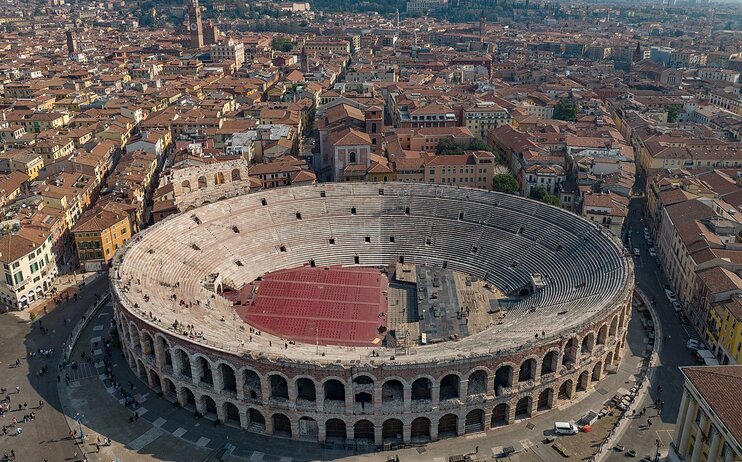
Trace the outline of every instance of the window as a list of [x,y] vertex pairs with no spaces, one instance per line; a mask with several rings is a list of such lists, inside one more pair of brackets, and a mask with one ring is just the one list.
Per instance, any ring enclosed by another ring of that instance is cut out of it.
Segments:
[[365,244],[366,243],[370,243],[371,241],[371,240],[370,236],[366,236],[364,239]]
[[11,275],[6,273],[5,275],[6,281],[7,284],[12,286],[13,284],[13,280],[11,276]]
[[352,215],[356,215],[356,208],[354,207],[351,208],[351,213]]
[[354,256],[354,264],[359,264],[360,261],[359,256]]
[[295,217],[296,215],[296,219],[301,220],[302,218],[301,214],[300,212],[296,212]]
[[394,236],[390,236],[389,238],[389,242],[392,243],[396,242],[395,241],[395,240]]
[[357,156],[355,152],[350,152],[349,155],[349,159],[348,163],[353,164],[357,162]]
[[19,284],[23,279],[23,274],[21,270],[20,272],[16,273],[13,277],[15,284]]
[[281,247],[280,245],[280,252],[286,252],[286,247],[282,245]]
[[334,238],[330,238],[328,242],[330,246],[331,245],[335,245],[335,240]]

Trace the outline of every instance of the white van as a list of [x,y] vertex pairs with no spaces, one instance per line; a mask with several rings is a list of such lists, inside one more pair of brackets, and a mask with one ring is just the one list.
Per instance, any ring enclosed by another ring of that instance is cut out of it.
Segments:
[[567,422],[554,422],[554,433],[558,435],[573,435],[579,433],[579,428],[575,425],[571,423]]

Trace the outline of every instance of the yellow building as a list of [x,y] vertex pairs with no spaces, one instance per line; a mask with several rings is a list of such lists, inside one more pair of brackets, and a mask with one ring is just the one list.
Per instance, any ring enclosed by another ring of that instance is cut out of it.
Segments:
[[677,457],[671,457],[667,459],[689,462],[727,462],[740,460],[742,453],[742,430],[738,416],[742,410],[739,391],[742,387],[742,366],[698,366],[681,368],[685,378],[684,389],[673,436],[672,449]]
[[721,364],[738,364],[742,363],[742,300],[736,296],[732,296],[729,300],[715,303],[709,313],[709,318],[707,331],[708,337],[715,350]]
[[131,226],[128,215],[124,213],[118,213],[96,208],[84,214],[72,230],[79,262],[84,266],[86,271],[97,271],[105,269],[118,248],[124,245],[132,236]]

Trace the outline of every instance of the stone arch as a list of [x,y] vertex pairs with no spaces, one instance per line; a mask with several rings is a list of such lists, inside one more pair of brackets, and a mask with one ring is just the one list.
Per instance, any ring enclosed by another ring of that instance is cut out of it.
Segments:
[[247,414],[247,429],[254,432],[259,433],[265,433],[265,418],[262,413],[258,410],[254,408],[249,408]]
[[190,181],[186,179],[187,180],[183,180],[181,184],[181,188],[185,191],[183,192],[190,193],[191,191],[191,186]]
[[298,437],[304,440],[318,441],[319,431],[319,427],[317,421],[313,418],[306,416],[302,416],[298,422]]
[[225,180],[224,178],[224,174],[221,172],[216,172],[214,176],[214,183],[215,185],[219,185],[224,184]]
[[595,345],[595,334],[592,332],[588,332],[585,336],[582,341],[581,346],[581,352],[584,354],[588,354],[592,352]]
[[200,374],[198,378],[198,383],[204,383],[209,385],[213,387],[214,383],[213,376],[213,366],[209,358],[201,354],[196,353],[193,357],[196,362],[197,370]]
[[501,364],[495,371],[494,383],[495,395],[500,396],[505,393],[505,389],[510,389],[513,385],[513,379],[514,365],[510,364]]
[[129,331],[131,339],[131,345],[134,350],[138,348],[141,349],[140,337],[140,333],[138,328],[133,322],[129,322]]
[[161,379],[159,375],[154,368],[148,371],[148,384],[153,390],[157,392],[162,391]]
[[607,341],[608,332],[608,328],[607,325],[603,324],[600,328],[598,332],[597,339],[597,344],[600,345],[605,345]]
[[568,339],[563,348],[562,365],[569,367],[570,365],[574,365],[577,361],[579,339],[574,336]]
[[158,350],[162,352],[163,358],[163,365],[173,367],[173,360],[172,356],[170,343],[168,339],[163,335],[156,333],[154,339],[156,347],[156,351]]
[[269,393],[270,393],[269,397],[273,399],[284,400],[289,400],[288,387],[288,382],[286,378],[281,374],[277,373],[273,373],[269,375]]
[[197,181],[198,189],[206,189],[208,185],[207,180],[205,175],[202,175],[198,177]]
[[178,364],[180,369],[175,372],[179,375],[191,379],[193,378],[193,372],[191,367],[190,356],[185,350],[181,348],[175,347],[173,350],[176,360],[176,364]]
[[519,368],[518,378],[518,382],[524,382],[536,379],[536,373],[537,363],[536,359],[531,357],[524,360],[521,364]]
[[139,335],[140,335],[140,342],[143,355],[148,356],[154,355],[154,343],[152,335],[148,331],[142,330]]
[[204,415],[211,415],[216,418],[217,414],[217,408],[215,400],[210,396],[206,394],[203,394],[200,399],[202,403],[202,406],[204,410]]
[[468,382],[467,395],[470,396],[481,394],[486,394],[487,390],[488,376],[487,371],[480,369],[474,371],[470,374],[468,378]]
[[456,399],[460,398],[459,393],[460,377],[456,374],[451,373],[443,377],[440,382],[440,393],[439,397],[440,401],[451,399]]
[[235,168],[236,169],[232,169],[231,174],[231,179],[233,182],[236,181],[240,181],[241,179],[241,173],[239,169]]
[[591,376],[592,381],[599,381],[602,375],[602,362],[599,361],[594,365]]
[[391,418],[385,420],[382,425],[382,442],[401,442],[403,438],[403,424],[401,420],[395,418]]
[[620,362],[621,356],[620,358],[621,347],[620,342],[616,345],[614,353],[614,362],[617,366]]
[[613,357],[613,352],[611,351],[606,355],[605,362],[606,368],[612,365],[614,360]]
[[542,390],[539,394],[537,402],[537,411],[543,411],[547,410],[552,409],[553,405],[553,388],[549,387]]
[[551,350],[545,354],[542,360],[541,367],[540,375],[542,376],[546,374],[555,373],[558,367],[559,352],[556,350]]
[[166,398],[171,400],[177,396],[177,389],[174,382],[170,378],[164,377],[161,379],[162,385],[162,389],[163,393]]
[[236,393],[237,389],[237,383],[235,370],[229,363],[222,362],[217,365],[217,370],[221,378],[222,390],[224,390]]
[[279,413],[274,413],[271,418],[273,426],[273,435],[278,436],[283,436],[291,438],[292,434],[291,423],[289,419],[285,414]]
[[183,386],[181,389],[182,391],[182,402],[180,403],[182,407],[191,410],[196,410],[196,400],[195,395],[192,390],[188,387]]
[[515,409],[515,418],[520,419],[524,418],[531,417],[532,413],[532,398],[529,396],[524,396],[517,401]]
[[443,416],[439,419],[438,424],[438,435],[440,439],[456,436],[458,433],[458,416],[454,414],[450,413]]
[[466,414],[465,419],[465,433],[471,433],[483,431],[485,430],[485,411],[481,409],[473,409]]
[[337,418],[333,418],[327,420],[325,424],[326,440],[341,442],[344,442],[347,438],[347,428],[345,422],[342,420]]
[[236,426],[240,427],[240,415],[238,407],[232,402],[227,401],[222,404],[222,413],[224,417],[224,423],[230,425]]
[[579,375],[576,390],[579,391],[585,391],[588,389],[589,383],[589,371],[585,370]]
[[427,377],[420,377],[415,379],[412,383],[411,388],[411,398],[413,401],[420,400],[432,400],[432,382],[431,378]]
[[564,401],[572,399],[572,391],[574,387],[574,382],[570,379],[566,379],[560,386],[558,393],[557,399],[561,401],[564,400]]
[[491,427],[494,428],[499,426],[503,426],[508,424],[509,414],[509,405],[506,403],[500,403],[494,407],[491,418]]
[[611,321],[609,329],[609,336],[612,337],[616,337],[617,333],[618,323],[618,317],[614,316]]
[[305,400],[312,402],[316,402],[316,386],[314,380],[310,377],[295,377],[295,385],[297,393],[297,399]]
[[429,418],[425,417],[417,417],[412,421],[411,426],[411,441],[414,443],[420,443],[429,442],[431,439],[431,422]]
[[136,367],[136,371],[137,377],[141,379],[146,381],[147,380],[146,373],[147,375],[147,370],[144,365],[141,359],[137,358],[135,361]]
[[386,404],[395,403],[404,404],[404,385],[400,380],[396,379],[389,379],[384,382],[382,386],[382,404]]
[[357,155],[355,151],[351,151],[349,154],[349,159],[348,163],[350,164],[354,164],[357,163]]
[[362,411],[364,410],[366,405],[373,405],[373,398],[375,382],[375,378],[367,374],[361,374],[354,377],[351,382],[354,400],[355,405],[360,405]]
[[323,388],[324,400],[337,401],[345,401],[345,385],[341,379],[337,378],[327,378],[322,381]]
[[355,422],[354,427],[354,440],[365,440],[369,442],[373,443],[375,439],[375,432],[373,423],[368,420],[364,419]]
[[240,373],[245,399],[262,400],[262,393],[261,378],[257,372],[249,368],[244,367]]

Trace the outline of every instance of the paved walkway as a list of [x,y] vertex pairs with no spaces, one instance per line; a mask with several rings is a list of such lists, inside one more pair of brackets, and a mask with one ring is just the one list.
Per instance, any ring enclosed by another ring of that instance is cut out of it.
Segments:
[[[236,446],[229,460],[259,462],[287,462],[311,460],[384,461],[391,455],[398,455],[402,461],[439,462],[448,460],[448,456],[478,452],[480,460],[490,460],[503,447],[512,446],[535,460],[558,460],[562,459],[553,449],[543,446],[544,433],[551,428],[555,420],[577,420],[590,410],[597,410],[620,389],[626,391],[637,382],[647,351],[647,342],[639,315],[635,312],[629,327],[629,352],[615,374],[608,375],[591,393],[583,393],[569,406],[502,428],[391,452],[359,454],[343,450],[325,449],[316,444],[262,436],[229,426],[216,426],[214,422],[207,419],[196,420],[190,411],[175,407],[168,401],[160,398],[132,373],[118,348],[113,349],[113,374],[127,391],[131,390],[141,407],[136,410],[140,418],[131,424],[134,411],[123,406],[120,392],[104,386],[101,342],[111,337],[111,307],[102,310],[83,332],[71,356],[79,360],[83,351],[90,355],[93,342],[99,342],[92,352],[96,361],[92,366],[81,366],[70,375],[70,385],[60,384],[60,393],[67,417],[82,413],[83,430],[89,436],[85,447],[91,460],[109,461],[117,457],[122,461],[179,460],[202,460],[228,443]],[[609,430],[607,423],[603,430],[598,425],[595,432],[567,440],[574,454],[592,455]],[[99,456],[94,445],[98,436],[112,439],[111,446],[102,448]],[[71,426],[78,425],[71,419]]]

